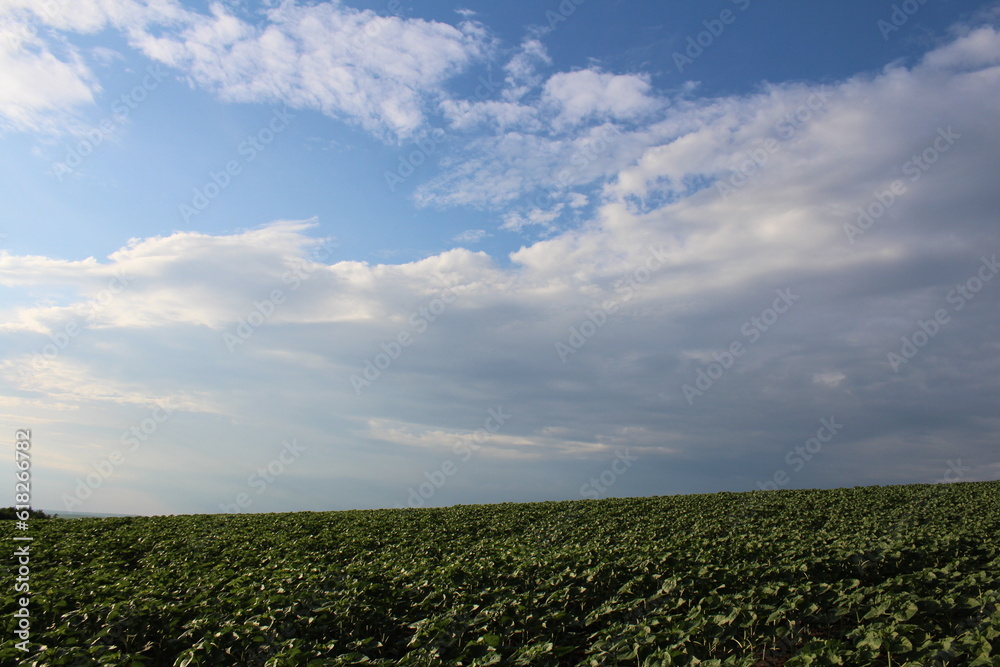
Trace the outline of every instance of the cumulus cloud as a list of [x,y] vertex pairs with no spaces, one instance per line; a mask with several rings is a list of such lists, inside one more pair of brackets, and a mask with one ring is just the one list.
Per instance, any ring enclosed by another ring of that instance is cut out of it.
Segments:
[[505,215],[505,228],[519,230],[534,224],[548,225],[551,220],[538,221],[544,210],[552,211],[586,196],[573,189],[590,186],[635,159],[659,130],[638,121],[651,121],[668,106],[667,101],[654,95],[647,77],[629,74],[612,74],[593,69],[554,73],[545,78],[538,69],[552,62],[538,39],[526,40],[505,66],[506,76],[502,86],[497,84],[499,99],[449,99],[441,103],[442,112],[454,131],[487,130],[467,142],[459,158],[445,161],[442,173],[417,189],[414,200],[420,205],[471,206],[494,208],[505,207],[519,199],[535,195],[515,212]]
[[646,77],[631,75],[617,75],[589,70],[554,74],[544,85],[543,100],[557,108],[558,112],[553,121],[557,127],[576,125],[587,119],[610,120],[627,120],[649,113],[661,105],[651,94],[651,87]]
[[207,14],[192,11],[171,0],[140,4],[132,0],[93,0],[77,3],[55,0],[46,3],[6,0],[0,7],[4,93],[0,94],[0,112],[12,129],[33,131],[69,122],[54,111],[90,103],[99,86],[90,68],[65,38],[60,43],[67,54],[57,57],[52,40],[42,40],[33,31],[33,25],[44,25],[66,33],[93,33],[110,27],[125,33],[131,45],[151,58],[177,69],[192,85],[208,89],[227,102],[282,103],[294,108],[314,109],[357,125],[390,142],[407,138],[424,125],[426,109],[443,97],[443,83],[488,53],[490,41],[483,27],[468,19],[456,26],[438,22],[381,16],[370,10],[357,10],[332,2],[300,6],[290,1],[268,10],[264,22],[249,23],[218,3],[211,3]]
[[[978,90],[995,80],[996,30],[981,26],[931,51],[915,67],[891,66],[878,75],[860,75],[835,86],[771,85],[761,93],[710,99],[691,98],[689,90],[668,101],[654,99],[642,77],[607,74],[592,70],[553,74],[542,86],[543,94],[532,102],[504,102],[516,106],[501,120],[493,110],[497,103],[466,103],[454,122],[493,123],[497,133],[472,139],[461,159],[448,161],[442,173],[422,185],[414,194],[417,204],[508,208],[503,218],[510,228],[523,229],[522,222],[580,197],[600,195],[648,212],[711,187],[722,193],[732,178],[742,183],[742,171],[753,169],[755,183],[781,183],[798,165],[785,172],[755,164],[752,157],[767,146],[778,154],[770,163],[821,165],[823,152],[831,160],[856,160],[865,171],[857,181],[866,183],[892,166],[871,160],[872,156],[899,155],[919,147],[915,136],[922,126],[932,141],[935,128],[925,126],[934,119],[945,119],[954,107],[951,92]],[[823,167],[810,176],[829,182],[842,166]],[[877,114],[876,107],[887,104],[899,109],[897,114]],[[863,139],[844,147],[841,137],[862,135]],[[904,114],[903,104],[914,104],[919,108]],[[625,122],[633,113],[644,122]],[[910,146],[901,146],[898,137],[906,137]]]
[[85,51],[73,44],[70,34],[93,34],[110,27],[132,35],[143,34],[149,25],[170,26],[183,22],[190,14],[173,0],[158,0],[142,3],[131,0],[42,0],[1,0],[0,5],[0,130],[51,134],[80,133],[88,129],[81,113],[102,89],[91,64],[103,65],[108,61],[109,50],[100,48]]
[[99,86],[92,72],[75,49],[67,45],[58,56],[51,46],[37,36],[28,24],[7,19],[0,20],[0,130],[57,133],[73,119],[64,110],[92,102]]
[[926,66],[943,69],[980,68],[984,66],[1000,64],[1000,36],[993,27],[984,26],[973,30],[961,36],[950,44],[929,53],[923,61]]
[[307,6],[285,3],[268,11],[264,25],[251,25],[230,13],[218,3],[210,6],[211,15],[194,15],[180,34],[163,36],[143,35],[135,43],[149,56],[184,71],[193,83],[215,91],[223,100],[243,102],[281,102],[295,108],[309,108],[357,123],[381,137],[402,139],[411,135],[424,123],[427,100],[441,95],[443,82],[483,55],[488,41],[481,26],[466,20],[457,27],[432,21],[380,16],[369,10],[355,10],[333,2]]

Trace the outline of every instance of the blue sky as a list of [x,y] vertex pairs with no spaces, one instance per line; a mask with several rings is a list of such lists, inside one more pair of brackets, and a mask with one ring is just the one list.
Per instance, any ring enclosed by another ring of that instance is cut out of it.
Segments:
[[408,3],[0,0],[0,418],[7,429],[32,428],[36,507],[120,513],[316,510],[984,479],[997,479],[997,205],[1000,6],[994,2],[806,3],[729,0],[718,2]]

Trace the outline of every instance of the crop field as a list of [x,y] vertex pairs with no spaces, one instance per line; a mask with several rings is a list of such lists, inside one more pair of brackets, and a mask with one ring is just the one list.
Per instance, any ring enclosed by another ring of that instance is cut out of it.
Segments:
[[[31,651],[18,651],[13,630],[15,559],[4,568],[4,633],[0,663],[32,665],[714,665],[1000,665],[1000,481],[844,489],[737,493],[420,509],[244,515],[210,515],[34,521],[31,528]],[[3,521],[9,545],[13,522]]]

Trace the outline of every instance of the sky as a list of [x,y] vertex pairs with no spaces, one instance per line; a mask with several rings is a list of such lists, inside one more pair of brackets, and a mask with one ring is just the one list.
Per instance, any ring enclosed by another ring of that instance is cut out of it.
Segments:
[[16,431],[30,430],[31,504],[45,510],[129,514],[316,511],[1000,479],[1000,233],[1000,3],[928,1],[805,3],[788,0],[487,2],[371,2],[112,0],[0,0],[0,426],[11,444],[0,470],[14,476]]

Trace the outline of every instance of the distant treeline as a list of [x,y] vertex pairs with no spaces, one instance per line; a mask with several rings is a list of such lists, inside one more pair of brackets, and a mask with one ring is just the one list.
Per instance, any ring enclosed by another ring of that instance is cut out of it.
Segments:
[[[13,507],[6,507],[4,508],[0,508],[0,520],[14,520],[18,518],[17,515],[18,510]],[[54,515],[48,514],[41,510],[30,509],[29,512],[29,519],[49,519],[54,517]]]

